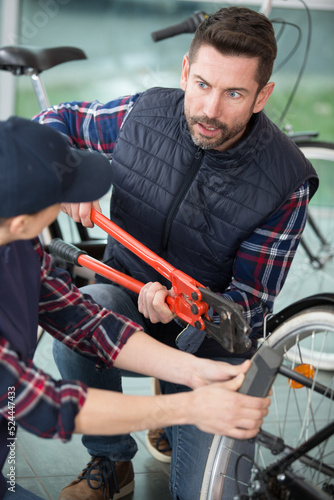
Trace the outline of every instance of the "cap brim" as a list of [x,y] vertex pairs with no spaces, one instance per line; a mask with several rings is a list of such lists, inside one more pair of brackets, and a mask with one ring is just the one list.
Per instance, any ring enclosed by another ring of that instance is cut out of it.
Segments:
[[110,162],[105,156],[100,153],[90,151],[73,149],[69,147],[69,153],[71,157],[67,163],[71,165],[76,171],[76,175],[73,176],[73,180],[63,193],[61,202],[77,203],[93,201],[97,200],[109,191],[111,184],[111,180],[112,174]]

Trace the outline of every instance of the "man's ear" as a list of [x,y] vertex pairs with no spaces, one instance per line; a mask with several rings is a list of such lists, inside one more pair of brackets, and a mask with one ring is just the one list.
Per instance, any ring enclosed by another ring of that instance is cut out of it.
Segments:
[[182,68],[181,78],[180,83],[181,89],[185,91],[187,84],[189,73],[189,59],[187,54],[186,54],[183,59]]
[[9,231],[11,235],[19,238],[24,232],[26,228],[28,222],[29,216],[27,215],[17,215],[19,216],[14,216],[9,222]]
[[262,89],[259,93],[256,99],[254,108],[253,112],[256,113],[260,112],[264,107],[268,99],[272,93],[274,89],[275,83],[273,82],[268,82]]

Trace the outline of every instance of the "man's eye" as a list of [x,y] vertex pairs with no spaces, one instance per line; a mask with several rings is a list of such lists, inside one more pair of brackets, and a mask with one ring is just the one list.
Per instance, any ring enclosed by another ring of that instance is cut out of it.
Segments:
[[203,82],[199,82],[198,84],[200,88],[205,88],[208,86]]
[[229,91],[229,96],[233,98],[241,97],[240,96],[240,94],[238,92],[234,91]]

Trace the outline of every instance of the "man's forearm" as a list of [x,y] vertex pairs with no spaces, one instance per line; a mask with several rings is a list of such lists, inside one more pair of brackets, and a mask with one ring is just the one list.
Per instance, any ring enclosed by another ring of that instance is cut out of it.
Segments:
[[233,365],[228,363],[198,358],[191,354],[183,352],[165,345],[152,338],[143,332],[139,330],[129,338],[121,350],[116,359],[114,365],[116,367],[126,369],[130,371],[155,377],[164,380],[187,386],[191,388],[197,388],[215,382],[226,381],[236,376],[240,373],[245,373],[248,369],[250,365],[250,361],[246,361],[240,365]]
[[192,356],[169,347],[148,336],[143,332],[137,332],[129,338],[121,350],[116,359],[114,365],[115,367],[129,370],[133,372],[151,376],[192,387],[191,382],[191,371],[195,369]]
[[181,397],[176,397],[180,395],[162,396],[140,396],[126,395],[114,392],[104,391],[96,389],[88,389],[86,400],[82,408],[75,418],[75,432],[86,434],[106,435],[121,434],[147,429],[172,425],[185,424],[188,416],[186,411],[185,404],[188,393],[184,393]]
[[169,395],[149,396],[140,396],[126,395],[115,392],[96,389],[88,389],[86,401],[75,418],[75,428],[73,432],[94,435],[113,435],[137,431],[145,429],[187,424],[196,426],[203,431],[215,434],[223,434],[240,439],[247,439],[256,435],[262,424],[270,402],[269,398],[256,398],[236,392],[245,377],[241,374],[237,377],[224,383],[216,383],[201,387],[192,391]]

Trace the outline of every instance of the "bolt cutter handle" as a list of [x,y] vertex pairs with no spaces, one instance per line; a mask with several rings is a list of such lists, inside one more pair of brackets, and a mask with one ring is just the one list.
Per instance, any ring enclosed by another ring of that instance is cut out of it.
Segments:
[[[94,258],[90,256],[84,251],[58,238],[54,238],[49,245],[49,252],[57,256],[63,260],[71,264],[84,267],[91,270],[124,287],[138,294],[144,285],[143,283],[119,271],[114,269]],[[193,301],[188,301],[185,295],[181,293],[173,297],[167,296],[166,301],[171,311],[177,316],[185,322],[204,330],[205,326],[203,321],[202,316],[208,309],[208,305],[199,301],[196,308]]]
[[[248,337],[250,329],[243,316],[241,306],[227,300],[221,296],[211,291],[189,276],[171,265],[95,209],[91,208],[91,220],[98,226],[170,281],[176,296],[167,296],[166,302],[172,312],[181,319],[199,330],[203,330],[217,341],[227,350],[231,352],[244,352],[248,350],[251,344]],[[144,284],[126,274],[122,273],[91,257],[85,252],[70,244],[56,238],[49,244],[49,251],[70,263],[88,268],[105,277],[138,294]],[[218,313],[221,324],[215,324],[208,314],[210,307]]]
[[176,295],[184,293],[189,296],[193,293],[197,294],[196,300],[201,300],[201,295],[197,287],[202,286],[202,285],[181,271],[175,268],[141,243],[94,208],[91,208],[91,220],[98,226],[153,268],[160,274],[169,280],[171,283]]

